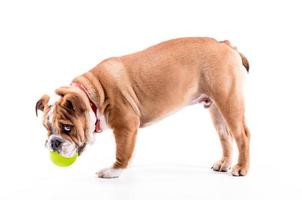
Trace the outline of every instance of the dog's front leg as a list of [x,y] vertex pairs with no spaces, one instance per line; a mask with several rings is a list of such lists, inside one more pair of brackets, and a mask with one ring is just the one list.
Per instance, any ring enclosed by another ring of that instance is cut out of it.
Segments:
[[97,172],[98,177],[103,178],[115,178],[119,177],[122,172],[128,165],[129,161],[131,158],[135,145],[136,138],[137,132],[139,125],[139,121],[138,117],[134,117],[126,120],[120,120],[119,123],[123,122],[124,123],[118,125],[118,126],[113,127],[114,137],[115,135],[116,147],[116,160],[114,164],[111,168],[107,168],[99,171],[100,172]]

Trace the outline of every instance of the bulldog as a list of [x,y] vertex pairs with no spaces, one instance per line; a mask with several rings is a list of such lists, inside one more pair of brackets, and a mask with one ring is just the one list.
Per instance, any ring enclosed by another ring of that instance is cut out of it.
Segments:
[[117,178],[127,166],[134,150],[138,129],[164,117],[176,111],[185,106],[200,103],[209,110],[214,125],[219,136],[222,148],[222,157],[211,167],[215,171],[226,172],[231,168],[232,154],[232,141],[235,140],[239,151],[238,162],[232,169],[231,173],[235,176],[243,176],[247,174],[249,167],[249,149],[250,133],[245,121],[243,87],[244,77],[249,69],[249,64],[245,56],[238,51],[228,40],[220,41],[210,38],[180,38],[163,42],[139,52],[119,57],[113,57],[103,61],[89,71],[75,78],[70,85],[54,90],[59,97],[53,102],[49,102],[50,98],[47,94],[43,96],[36,102],[36,115],[38,110],[43,111],[43,123],[48,133],[48,139],[45,144],[50,150],[55,151],[66,157],[70,157],[77,151],[80,155],[87,144],[92,142],[96,132],[101,132],[107,127],[113,129],[116,143],[116,160],[112,167],[97,171],[97,176],[101,178]]

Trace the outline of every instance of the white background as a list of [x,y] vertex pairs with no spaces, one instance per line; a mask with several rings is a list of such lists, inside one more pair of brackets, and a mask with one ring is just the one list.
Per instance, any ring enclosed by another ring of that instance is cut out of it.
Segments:
[[[176,1],[62,1],[31,1],[0,1],[0,124],[0,199],[62,199],[67,197],[71,199],[230,199],[302,199],[301,140],[301,51],[302,39],[301,22],[302,16],[299,1]],[[51,163],[44,145],[46,133],[41,124],[41,119],[35,117],[34,106],[39,97],[45,93],[52,93],[58,86],[68,85],[75,76],[87,71],[103,59],[112,56],[117,56],[140,50],[164,40],[186,36],[209,36],[220,40],[229,39],[248,57],[251,67],[246,89],[247,119],[252,135],[251,146],[251,170],[247,177],[234,178],[229,174],[215,173],[209,169],[215,161],[220,158],[221,148],[207,110],[199,105],[188,107],[174,115],[150,127],[140,130],[135,156],[130,168],[117,180],[104,180],[96,178],[94,173],[101,168],[110,166],[114,160],[114,141],[110,130],[98,135],[96,144],[89,147],[73,166],[66,168],[58,168]]]

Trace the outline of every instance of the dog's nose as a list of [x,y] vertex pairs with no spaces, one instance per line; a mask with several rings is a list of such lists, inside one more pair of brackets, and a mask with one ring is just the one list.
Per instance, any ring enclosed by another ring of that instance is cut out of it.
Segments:
[[51,139],[51,146],[52,150],[56,151],[60,149],[62,143],[63,142],[57,139],[53,139],[52,141]]

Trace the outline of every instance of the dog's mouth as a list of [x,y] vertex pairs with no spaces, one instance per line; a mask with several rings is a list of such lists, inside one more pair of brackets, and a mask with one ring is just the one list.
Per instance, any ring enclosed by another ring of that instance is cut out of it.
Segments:
[[51,135],[46,141],[45,145],[48,150],[57,152],[64,157],[65,157],[69,158],[74,156],[77,152],[79,156],[82,153],[86,145],[85,143],[81,146],[77,146],[77,145],[65,139],[58,135]]

